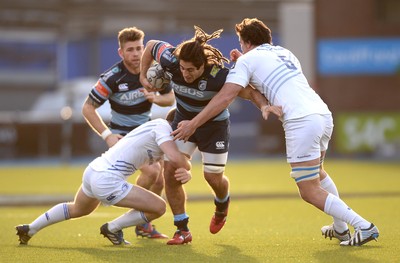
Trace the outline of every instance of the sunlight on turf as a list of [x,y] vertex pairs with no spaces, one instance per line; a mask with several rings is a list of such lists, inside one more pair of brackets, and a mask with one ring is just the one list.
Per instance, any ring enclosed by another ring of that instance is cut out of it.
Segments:
[[[50,259],[57,262],[236,262],[400,262],[397,245],[400,234],[400,209],[396,209],[400,203],[399,176],[400,164],[333,161],[326,161],[326,167],[343,194],[343,199],[351,208],[376,224],[381,232],[378,243],[373,241],[364,246],[356,248],[340,247],[337,241],[323,238],[320,231],[321,226],[332,223],[331,218],[300,199],[297,194],[297,189],[289,175],[290,170],[285,162],[231,162],[226,171],[230,179],[232,199],[227,224],[221,232],[215,235],[210,234],[208,228],[214,207],[211,197],[211,193],[202,176],[200,166],[194,167],[194,177],[186,187],[190,195],[200,194],[207,197],[207,201],[188,202],[187,212],[190,216],[189,226],[193,236],[193,244],[182,246],[167,246],[164,240],[149,240],[135,237],[133,227],[124,230],[125,238],[132,242],[132,246],[114,246],[106,239],[101,236],[99,229],[101,225],[123,214],[128,210],[102,206],[92,214],[83,218],[64,222],[48,227],[32,238],[28,246],[19,246],[14,227],[18,224],[29,223],[52,206],[0,207],[0,228],[3,232],[0,237],[1,257],[0,262],[44,262]],[[67,169],[28,167],[19,168],[0,168],[0,195],[23,194],[43,194],[56,193],[73,195],[80,183],[83,167],[71,167]],[[170,236],[174,233],[173,217],[169,209],[163,217],[153,222],[160,231]],[[241,194],[267,193],[290,194],[288,197],[280,196],[265,198],[241,199]],[[396,193],[392,195],[353,196],[348,193],[386,193]]]

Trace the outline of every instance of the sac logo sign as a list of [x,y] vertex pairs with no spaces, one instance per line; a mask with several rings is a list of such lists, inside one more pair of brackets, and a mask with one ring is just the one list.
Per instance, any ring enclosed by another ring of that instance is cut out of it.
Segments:
[[364,153],[380,151],[384,149],[389,155],[392,154],[396,155],[400,153],[400,113],[340,113],[335,116],[335,127],[334,134],[336,143],[337,153]]

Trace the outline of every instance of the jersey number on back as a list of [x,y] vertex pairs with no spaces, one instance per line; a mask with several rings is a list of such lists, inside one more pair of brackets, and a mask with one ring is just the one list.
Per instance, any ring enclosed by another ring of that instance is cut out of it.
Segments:
[[284,61],[284,63],[288,69],[292,70],[296,70],[297,68],[294,64],[293,62],[292,62],[284,56],[279,56],[279,58],[280,58],[283,63]]

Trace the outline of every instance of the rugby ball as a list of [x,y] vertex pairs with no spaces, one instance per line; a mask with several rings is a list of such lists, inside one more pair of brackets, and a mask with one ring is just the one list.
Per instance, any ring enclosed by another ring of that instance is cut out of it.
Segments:
[[151,66],[148,70],[146,75],[148,80],[153,87],[159,90],[161,90],[165,89],[169,85],[171,78],[170,74],[164,71],[160,64],[156,64]]

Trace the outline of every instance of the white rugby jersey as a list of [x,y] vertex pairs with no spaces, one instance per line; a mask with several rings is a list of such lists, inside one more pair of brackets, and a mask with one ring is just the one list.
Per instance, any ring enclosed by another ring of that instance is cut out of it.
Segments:
[[328,107],[314,90],[310,86],[302,71],[300,63],[293,53],[282,47],[263,44],[239,57],[233,69],[231,69],[227,77],[226,82],[238,84],[244,88],[250,84],[264,95],[272,105],[281,106],[283,111],[282,121],[303,117],[312,114],[330,114]]
[[171,135],[172,129],[168,122],[163,119],[156,119],[145,123],[131,131],[116,144],[88,165],[95,171],[105,171],[122,176],[129,176],[139,169],[145,164],[151,164],[158,161],[164,156],[159,146],[164,142],[174,140]]

